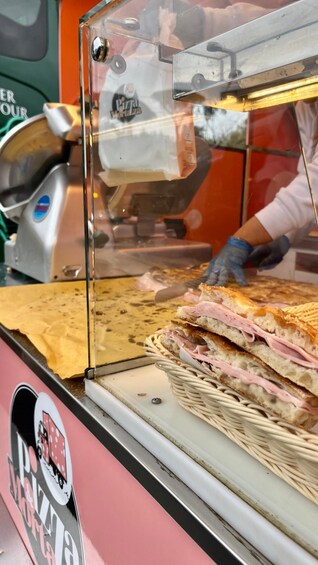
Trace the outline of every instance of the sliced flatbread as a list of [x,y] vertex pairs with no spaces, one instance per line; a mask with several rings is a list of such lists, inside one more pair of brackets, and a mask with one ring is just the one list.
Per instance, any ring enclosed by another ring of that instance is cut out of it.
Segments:
[[[318,397],[282,377],[256,357],[236,346],[226,339],[207,331],[192,327],[186,324],[172,324],[160,333],[159,338],[163,346],[182,361],[199,369],[198,376],[202,373],[238,392],[243,398],[251,400],[271,413],[285,420],[294,425],[310,429],[318,420]],[[202,375],[203,381],[208,382],[208,378]]]

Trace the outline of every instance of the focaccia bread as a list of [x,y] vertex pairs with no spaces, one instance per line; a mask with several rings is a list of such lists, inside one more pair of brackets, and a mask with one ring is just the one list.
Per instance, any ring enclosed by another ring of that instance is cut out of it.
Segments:
[[269,306],[260,306],[238,291],[222,287],[212,287],[205,285],[200,285],[201,293],[200,301],[195,305],[178,307],[176,317],[227,338],[240,347],[256,356],[282,376],[303,387],[318,396],[318,332],[313,326],[297,317],[291,312]]
[[[242,294],[259,303],[271,303],[283,307],[289,305],[297,305],[318,300],[318,285],[314,284],[275,278],[276,277],[251,274],[248,270],[245,273],[248,287],[241,287],[234,281],[229,281],[228,288],[235,290],[239,290]],[[196,278],[202,275],[209,264],[207,263],[185,269],[174,269],[170,268],[162,269],[154,269],[139,279],[146,278],[147,290],[155,290]]]
[[[0,323],[10,330],[15,330],[25,335],[45,358],[50,369],[63,379],[83,374],[88,365],[87,322],[86,315],[86,290],[85,281],[51,283],[42,285],[25,285],[0,288]],[[135,289],[136,277],[124,277],[96,281],[90,304],[95,306],[92,340],[92,360],[95,354],[96,364],[101,365],[119,362],[144,356],[144,339],[150,334],[169,323],[180,301],[171,302],[161,305],[155,304],[152,293],[142,293]]]
[[234,290],[238,290],[245,296],[256,302],[269,303],[282,307],[286,305],[299,305],[318,300],[318,285],[316,284],[275,278],[270,276],[247,276],[248,287],[241,287],[237,284],[231,283],[228,287]]
[[208,377],[203,377],[206,382],[216,381],[234,390],[246,399],[250,400],[269,411],[272,415],[276,415],[294,425],[309,429],[318,421],[318,397],[282,377],[256,357],[236,346],[226,339],[207,331],[184,324],[172,324],[160,333],[160,341],[167,350],[182,361],[197,368]]

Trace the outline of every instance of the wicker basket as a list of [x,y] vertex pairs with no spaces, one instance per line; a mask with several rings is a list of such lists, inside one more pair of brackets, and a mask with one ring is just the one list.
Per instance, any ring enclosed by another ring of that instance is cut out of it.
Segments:
[[[218,429],[238,445],[309,499],[318,504],[318,436],[314,433],[305,431],[289,424],[272,415],[264,409],[242,397],[234,391],[219,383],[213,378],[213,374],[206,374],[182,362],[165,349],[161,343],[159,335],[154,335],[147,338],[145,343],[146,353],[153,359],[157,366],[167,374],[174,394],[181,406]],[[208,366],[203,369],[208,371]]]

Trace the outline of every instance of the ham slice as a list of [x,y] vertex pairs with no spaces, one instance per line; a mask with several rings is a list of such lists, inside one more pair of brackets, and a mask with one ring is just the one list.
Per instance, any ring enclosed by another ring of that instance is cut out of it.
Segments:
[[179,348],[179,353],[180,359],[186,363],[191,365],[200,370],[204,370],[203,364],[207,364],[212,370],[216,368],[233,378],[236,378],[248,385],[258,385],[269,394],[277,397],[280,401],[291,404],[297,408],[304,410],[310,414],[318,416],[318,406],[312,406],[305,400],[297,397],[287,390],[283,389],[281,385],[260,376],[250,371],[237,366],[215,356],[208,346],[194,343],[185,336],[174,330],[168,328],[164,330],[165,336],[177,344]]
[[220,321],[231,327],[238,329],[243,334],[245,339],[249,342],[253,342],[257,339],[261,339],[265,341],[269,347],[283,357],[301,366],[316,369],[318,369],[318,359],[307,352],[299,346],[291,343],[284,339],[262,329],[251,320],[241,316],[230,310],[221,304],[213,302],[203,301],[194,306],[186,306],[182,308],[184,312],[194,317],[211,317]]
[[150,272],[146,272],[141,276],[137,279],[135,287],[137,290],[145,292],[152,291],[156,292],[159,290],[163,289],[166,285],[155,279]]

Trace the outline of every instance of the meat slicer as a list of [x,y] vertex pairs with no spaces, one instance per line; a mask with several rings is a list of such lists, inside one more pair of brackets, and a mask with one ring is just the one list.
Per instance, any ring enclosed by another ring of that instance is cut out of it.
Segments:
[[[75,278],[84,274],[83,188],[81,178],[81,150],[79,142],[81,134],[79,115],[76,107],[53,107],[46,105],[44,113],[33,117],[13,128],[2,140],[0,146],[1,179],[0,188],[0,207],[5,216],[17,224],[17,231],[5,245],[5,265],[34,279],[44,282]],[[54,133],[59,129],[59,134]]]
[[[80,107],[48,102],[43,108],[43,113],[29,119],[15,127],[0,142],[0,208],[5,216],[17,224],[17,232],[5,244],[5,262],[8,267],[41,282],[81,279],[85,278],[85,244],[89,245],[98,259],[98,277],[141,275],[152,267],[189,266],[209,260],[211,256],[211,246],[205,243],[185,241],[181,232],[182,222],[169,223],[161,218],[181,213],[202,182],[210,166],[210,151],[198,139],[198,166],[189,178],[172,182],[145,183],[124,185],[110,188],[99,178],[94,180],[94,221],[85,227],[84,220],[82,137]],[[180,183],[184,183],[185,190],[180,190]]]

